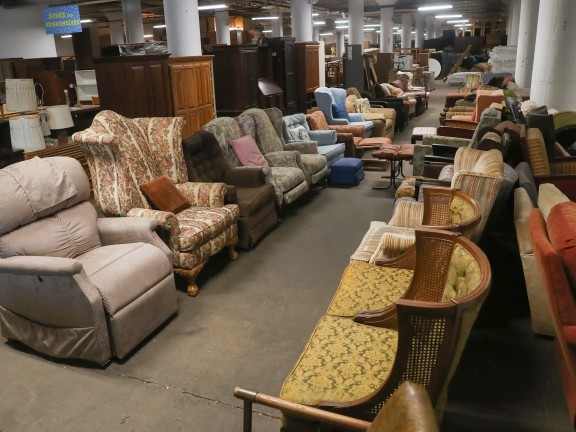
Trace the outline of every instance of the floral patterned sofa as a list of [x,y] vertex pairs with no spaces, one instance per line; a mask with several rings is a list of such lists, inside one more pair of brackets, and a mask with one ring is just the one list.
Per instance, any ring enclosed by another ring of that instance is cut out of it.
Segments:
[[[94,197],[105,216],[130,216],[151,217],[157,221],[160,235],[174,254],[174,270],[188,279],[188,294],[194,296],[199,292],[195,281],[196,277],[211,256],[227,247],[232,260],[237,258],[235,247],[238,241],[237,224],[239,210],[236,204],[224,205],[226,185],[222,183],[189,183],[181,143],[182,118],[146,118],[128,119],[114,112],[106,110],[97,114],[89,129],[73,134],[73,140],[81,145],[86,154],[92,178]],[[141,190],[140,185],[163,176],[167,176],[189,203],[190,207],[175,213],[153,209]]]

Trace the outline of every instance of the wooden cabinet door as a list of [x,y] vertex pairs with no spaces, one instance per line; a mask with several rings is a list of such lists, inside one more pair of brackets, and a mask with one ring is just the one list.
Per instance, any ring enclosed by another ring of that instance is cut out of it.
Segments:
[[167,64],[163,61],[153,62],[147,62],[147,84],[148,98],[147,102],[149,115],[151,117],[165,117],[173,115],[168,73]]
[[170,79],[172,87],[172,91],[174,115],[183,117],[186,121],[182,134],[184,138],[201,129],[203,125],[213,119],[215,115],[214,110],[214,101],[212,71],[212,66],[211,61],[179,64],[170,65]]
[[258,64],[257,53],[253,51],[241,51],[240,56],[241,74],[240,78],[242,81],[242,107],[244,110],[250,108],[258,106]]
[[296,69],[295,67],[296,59],[294,43],[293,41],[285,41],[283,45],[284,70],[285,100],[286,107],[295,108],[297,104]]
[[121,114],[132,118],[137,117],[149,117],[151,116],[149,108],[149,92],[147,76],[147,66],[145,62],[126,63],[126,75],[125,90],[122,95],[116,96],[119,98],[124,97],[130,101],[128,114],[120,113]]

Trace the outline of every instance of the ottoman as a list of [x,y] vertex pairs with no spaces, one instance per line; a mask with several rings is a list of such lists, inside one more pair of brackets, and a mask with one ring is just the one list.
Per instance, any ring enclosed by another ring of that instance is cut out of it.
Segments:
[[412,144],[416,144],[417,141],[422,141],[423,137],[426,135],[436,135],[437,131],[437,128],[433,127],[415,127],[412,132],[411,141]]
[[329,183],[343,185],[358,185],[365,176],[363,168],[362,160],[357,158],[342,158],[331,164],[331,171],[329,177]]

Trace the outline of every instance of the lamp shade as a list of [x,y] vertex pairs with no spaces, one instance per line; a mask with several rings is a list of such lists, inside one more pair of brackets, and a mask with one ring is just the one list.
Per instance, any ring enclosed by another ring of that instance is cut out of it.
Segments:
[[48,114],[48,124],[51,130],[56,130],[69,128],[74,126],[73,120],[71,115],[70,108],[66,105],[58,105],[54,106],[49,106],[45,108]]
[[38,115],[29,115],[27,116],[21,116],[10,118],[9,121],[11,141],[12,148],[16,150],[21,149],[25,151],[35,151],[44,149],[46,147]]
[[32,79],[5,79],[6,91],[6,102],[8,110],[22,113],[28,111],[33,111],[38,109],[38,105],[34,82]]

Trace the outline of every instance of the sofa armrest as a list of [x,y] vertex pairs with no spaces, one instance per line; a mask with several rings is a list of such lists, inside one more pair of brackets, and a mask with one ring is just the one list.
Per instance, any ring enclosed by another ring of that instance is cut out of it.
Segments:
[[360,113],[349,113],[350,121],[355,122],[360,122],[365,121]]
[[172,263],[173,257],[172,252],[160,238],[155,231],[158,224],[156,220],[151,218],[137,217],[110,217],[108,218],[97,218],[97,225],[98,232],[102,245],[123,244],[141,242],[150,244],[155,246],[162,250]]
[[186,182],[184,183],[176,184],[177,189],[185,196],[192,206],[203,207],[220,207],[224,206],[225,197],[227,192],[225,183],[212,183],[190,182]]
[[128,211],[127,216],[129,217],[150,218],[154,219],[157,223],[156,231],[160,237],[172,252],[178,252],[178,237],[180,233],[178,220],[173,213],[151,209],[133,208]]
[[365,137],[365,130],[364,126],[360,125],[342,125],[340,126],[330,126],[329,125],[330,129],[334,130],[338,133],[351,133],[353,136],[363,138]]
[[332,118],[331,121],[330,125],[348,125],[349,123],[350,122],[346,119],[340,118]]
[[0,259],[0,273],[8,273],[24,275],[53,276],[71,276],[82,272],[82,264],[76,259],[58,257],[42,256],[14,256],[8,258]]
[[286,150],[297,151],[302,154],[318,154],[318,149],[315,141],[291,141],[286,143],[284,147]]
[[563,175],[543,176],[539,176],[534,178],[537,185],[538,186],[545,183],[550,183],[554,185],[572,201],[576,201],[576,174],[572,175]]
[[235,167],[226,172],[223,179],[226,184],[235,186],[236,187],[258,187],[266,184],[265,173],[261,167]]
[[301,163],[299,153],[295,151],[280,151],[278,152],[270,152],[265,154],[264,156],[271,166],[282,167],[289,167],[300,168]]
[[353,134],[349,133],[337,133],[337,142],[339,143],[343,143],[345,146],[345,157],[355,157],[355,149],[354,138]]
[[332,130],[316,130],[314,131],[308,131],[309,136],[312,140],[316,141],[318,146],[335,144],[337,141],[337,135],[336,131]]

